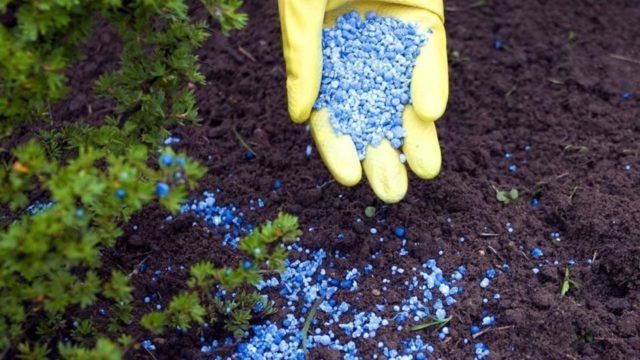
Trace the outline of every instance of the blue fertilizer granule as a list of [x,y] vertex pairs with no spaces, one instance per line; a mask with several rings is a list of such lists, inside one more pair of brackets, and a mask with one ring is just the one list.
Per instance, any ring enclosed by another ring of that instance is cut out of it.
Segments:
[[322,79],[319,96],[314,106],[315,109],[328,108],[333,129],[338,136],[350,135],[355,144],[357,152],[361,160],[365,158],[367,146],[378,147],[386,137],[395,149],[402,146],[405,135],[402,125],[402,113],[406,105],[411,104],[410,86],[413,69],[422,46],[426,41],[425,36],[418,32],[417,26],[389,17],[379,17],[370,11],[363,20],[355,10],[340,17],[334,27],[324,29],[322,38],[323,54],[323,64]]

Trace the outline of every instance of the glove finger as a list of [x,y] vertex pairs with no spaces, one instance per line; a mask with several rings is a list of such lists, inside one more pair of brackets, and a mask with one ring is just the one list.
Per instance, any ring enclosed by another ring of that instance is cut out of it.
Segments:
[[318,0],[309,1],[291,0],[278,0],[283,42],[283,49],[287,74],[287,88],[289,113],[294,122],[301,123],[309,119],[313,105],[318,95],[321,81],[322,63],[322,30],[326,1]]
[[419,177],[425,179],[431,179],[437,176],[441,167],[441,153],[434,121],[424,121],[419,118],[412,106],[407,106],[403,114],[403,125],[406,135],[404,141],[403,150],[410,168]]
[[387,203],[396,203],[403,199],[408,189],[408,179],[406,167],[401,162],[399,156],[399,152],[392,147],[389,141],[385,139],[379,146],[375,148],[371,146],[368,147],[366,157],[363,163],[363,167],[368,180],[375,194],[382,200]]
[[419,23],[421,29],[430,29],[431,33],[427,35],[427,42],[423,47],[420,54],[417,59],[413,72],[411,84],[411,93],[413,105],[418,116],[421,120],[432,122],[440,118],[445,111],[449,93],[449,86],[447,56],[446,35],[444,26],[439,17],[428,12]]
[[311,132],[320,155],[331,174],[333,175],[337,182],[345,186],[354,186],[361,180],[362,174],[362,169],[355,145],[350,136],[346,135],[338,136],[334,133],[332,126],[329,120],[329,113],[327,109],[320,109],[322,110],[312,112],[310,122]]

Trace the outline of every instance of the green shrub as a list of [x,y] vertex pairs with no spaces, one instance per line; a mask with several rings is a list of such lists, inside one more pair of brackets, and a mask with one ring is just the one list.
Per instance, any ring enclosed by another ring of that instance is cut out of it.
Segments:
[[[167,155],[179,160],[168,166],[162,164],[155,169],[147,165],[147,151],[144,146],[132,147],[122,156],[108,155],[94,148],[81,149],[78,156],[63,165],[47,156],[37,141],[33,140],[17,148],[14,154],[16,161],[9,167],[0,169],[0,183],[3,189],[0,195],[0,202],[6,203],[14,210],[25,208],[28,202],[28,194],[35,189],[44,190],[53,205],[33,216],[26,214],[10,222],[0,234],[0,295],[5,303],[0,308],[0,348],[5,348],[22,335],[24,322],[30,317],[44,316],[48,319],[65,312],[72,305],[83,307],[93,304],[99,294],[118,303],[129,303],[131,289],[124,274],[115,271],[110,281],[102,284],[94,270],[100,266],[100,248],[114,244],[122,232],[119,226],[150,201],[157,200],[171,211],[177,211],[186,198],[187,191],[204,172],[203,168],[188,160],[184,154],[174,155],[170,149],[165,150]],[[170,187],[169,193],[161,197],[157,194],[156,183],[148,179],[159,179]]]
[[[52,123],[54,130],[39,132],[35,138],[13,149],[0,149],[6,162],[0,166],[0,205],[11,210],[0,213],[0,297],[4,300],[0,312],[0,358],[12,347],[24,358],[46,357],[63,331],[70,331],[64,315],[71,306],[88,307],[99,298],[108,299],[113,305],[109,331],[116,332],[120,325],[131,322],[131,289],[124,274],[116,272],[104,282],[97,276],[102,248],[112,246],[121,234],[121,227],[133,214],[151,201],[158,201],[170,211],[176,211],[205,170],[185,156],[160,147],[170,127],[196,121],[198,116],[192,86],[204,83],[194,51],[208,36],[206,22],[191,20],[185,0],[0,0],[0,139],[12,134],[17,125],[38,121],[53,122],[48,112],[51,103],[61,99],[68,93],[66,73],[69,66],[81,56],[78,45],[90,35],[98,18],[114,26],[123,45],[119,70],[101,75],[96,84],[97,94],[113,101],[115,109],[96,127],[79,123],[64,125]],[[127,337],[111,340],[92,330],[91,324],[79,319],[80,328],[72,329],[77,339],[90,338],[88,342],[60,344],[57,351],[65,358],[117,358],[132,345]],[[201,0],[225,32],[243,27],[247,15],[237,13],[241,0]],[[27,207],[36,198],[51,200],[51,205],[32,217]],[[21,342],[33,329],[40,343]],[[171,163],[161,160],[165,155],[172,159]]]
[[[16,125],[31,121],[47,119],[48,108],[51,102],[61,99],[67,92],[65,71],[71,62],[79,57],[78,44],[90,34],[98,14],[115,27],[122,42],[121,67],[118,71],[103,75],[98,82],[98,94],[116,101],[120,128],[139,136],[144,140],[161,138],[164,134],[162,127],[196,120],[195,97],[187,85],[203,83],[204,79],[198,71],[197,59],[193,52],[207,37],[207,24],[202,21],[194,22],[188,17],[186,0],[40,0],[36,2],[25,0],[0,0],[0,13],[9,13],[13,19],[0,25],[0,138],[9,134]],[[242,4],[242,0],[199,0],[220,23],[224,33],[241,28],[246,24],[247,16],[236,11]]]

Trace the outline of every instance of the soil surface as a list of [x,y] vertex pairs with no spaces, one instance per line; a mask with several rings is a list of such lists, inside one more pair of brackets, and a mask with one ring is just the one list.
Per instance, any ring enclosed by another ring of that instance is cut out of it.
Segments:
[[[438,342],[436,333],[424,332],[426,339],[436,345],[436,354],[445,359],[470,359],[474,346],[462,343],[472,324],[478,324],[485,309],[495,316],[498,324],[477,338],[491,349],[491,358],[574,359],[628,359],[640,357],[640,68],[640,7],[635,0],[586,1],[580,0],[488,1],[486,5],[471,0],[445,1],[450,57],[450,99],[446,115],[437,122],[444,163],[440,177],[427,182],[410,175],[410,187],[405,201],[389,207],[377,201],[365,180],[353,189],[336,184],[315,151],[309,158],[304,149],[313,142],[305,127],[290,123],[286,108],[285,75],[276,1],[250,0],[244,5],[251,19],[247,28],[225,39],[217,30],[199,53],[208,84],[197,89],[202,125],[174,129],[182,141],[175,146],[208,166],[209,172],[201,183],[201,190],[221,188],[218,201],[246,208],[251,200],[263,198],[267,206],[245,215],[253,225],[274,217],[281,210],[298,215],[304,232],[301,245],[310,249],[323,248],[331,255],[336,249],[349,256],[347,260],[335,260],[336,271],[345,272],[370,262],[370,254],[383,251],[374,262],[374,276],[362,282],[358,296],[361,310],[380,301],[374,294],[393,265],[411,269],[429,258],[438,258],[439,266],[450,273],[463,263],[468,267],[464,293],[450,310],[452,335],[448,341]],[[105,275],[114,267],[132,272],[143,260],[151,270],[192,264],[205,258],[221,265],[238,259],[216,236],[204,231],[207,226],[188,214],[166,223],[166,213],[154,204],[137,215],[123,237],[114,249],[105,251]],[[84,47],[91,55],[71,73],[72,95],[53,110],[55,118],[93,122],[108,105],[92,96],[91,80],[117,65],[118,44],[112,31],[105,27]],[[132,276],[138,316],[152,309],[141,300],[152,291],[161,293],[165,302],[185,286],[186,273],[173,271],[153,282],[144,274]],[[196,358],[200,350],[199,334],[173,332],[156,341],[158,359]],[[374,340],[357,340],[360,355],[374,354],[378,340],[396,346],[410,334],[391,327],[380,330]],[[488,293],[477,286],[487,268],[506,263],[511,267],[492,282],[490,295],[499,291],[502,300],[482,304]],[[565,265],[572,259],[571,276],[583,286],[560,297]],[[519,188],[520,198],[506,206],[497,201],[494,188],[504,189]],[[399,257],[400,240],[393,236],[393,227],[400,225],[407,229],[409,255]],[[247,160],[233,128],[250,144],[258,157]],[[323,350],[311,352],[311,358],[337,359],[338,354]],[[377,206],[378,213],[371,220],[363,215],[365,206]],[[128,330],[138,339],[151,337],[133,325]],[[534,246],[543,250],[544,260],[531,257]],[[270,184],[280,178],[284,187],[275,192]],[[391,304],[403,295],[384,294]],[[273,321],[282,321],[286,311],[271,316]],[[375,237],[368,233],[371,226],[380,231]],[[130,357],[150,357],[142,350]],[[218,354],[227,356],[233,348],[228,347]],[[346,234],[344,242],[336,239],[339,232]]]

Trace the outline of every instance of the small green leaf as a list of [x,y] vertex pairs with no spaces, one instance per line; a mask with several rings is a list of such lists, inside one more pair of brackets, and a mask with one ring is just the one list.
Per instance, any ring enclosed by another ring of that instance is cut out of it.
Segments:
[[302,349],[306,356],[307,349],[306,348],[306,341],[308,333],[310,327],[314,317],[315,317],[317,310],[319,306],[323,300],[323,298],[319,298],[313,305],[305,321],[302,333]]
[[506,191],[496,191],[496,197],[499,202],[501,202],[506,205],[509,204],[510,200],[507,196],[505,192]]
[[519,195],[519,191],[516,188],[512,188],[509,193],[509,196],[511,200],[515,200],[517,199]]
[[152,312],[147,314],[143,316],[140,322],[141,326],[155,334],[161,334],[164,330],[167,325],[167,320],[165,312],[159,312],[155,311],[157,312]]
[[561,289],[561,296],[565,296],[568,292],[570,288],[570,283],[566,278],[563,281]]
[[372,206],[369,206],[365,208],[364,212],[366,217],[371,218],[375,216],[376,212],[376,208]]
[[132,300],[132,294],[133,288],[129,284],[128,277],[120,271],[113,270],[112,276],[109,282],[105,283],[103,293],[106,297],[118,302],[128,302]]
[[411,327],[411,331],[417,331],[425,329],[431,327],[437,327],[437,329],[439,329],[446,325],[446,324],[450,322],[451,318],[452,317],[449,317],[444,319],[438,320],[434,318],[432,319],[434,320],[421,324],[415,325]]

